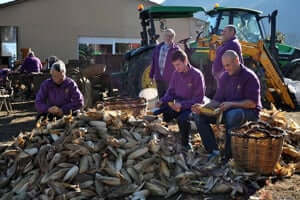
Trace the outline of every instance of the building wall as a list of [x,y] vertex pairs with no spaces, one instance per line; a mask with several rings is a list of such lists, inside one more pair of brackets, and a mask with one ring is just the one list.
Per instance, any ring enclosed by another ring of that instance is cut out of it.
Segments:
[[[78,58],[78,41],[79,37],[107,37],[140,39],[140,33],[141,29],[137,9],[138,4],[142,2],[146,8],[154,4],[148,2],[136,0],[44,0],[31,0],[16,5],[1,9],[0,12],[0,26],[12,25],[19,27],[19,48],[32,48],[42,60],[51,55],[55,55],[65,61]],[[185,35],[190,35],[191,31],[191,19],[171,20],[170,22],[178,34],[178,39],[182,39]]]

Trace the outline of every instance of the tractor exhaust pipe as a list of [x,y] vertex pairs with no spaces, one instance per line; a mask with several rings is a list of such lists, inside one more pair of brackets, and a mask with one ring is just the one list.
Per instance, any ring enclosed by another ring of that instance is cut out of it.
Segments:
[[278,10],[274,10],[271,15],[270,18],[271,24],[271,28],[270,45],[270,49],[272,53],[272,54],[277,61],[278,55],[278,50],[276,48],[276,44],[275,46],[276,40],[276,22],[277,24],[276,20],[278,12]]

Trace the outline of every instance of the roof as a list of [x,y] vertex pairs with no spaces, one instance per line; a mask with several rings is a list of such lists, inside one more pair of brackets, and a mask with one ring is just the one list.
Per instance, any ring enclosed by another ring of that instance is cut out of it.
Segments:
[[262,15],[262,12],[257,10],[245,8],[235,7],[217,7],[212,10],[208,11],[207,12],[208,16],[209,15],[219,11],[243,11],[251,13],[260,15],[261,13]]
[[13,0],[15,1],[11,1],[6,3],[0,4],[0,8],[4,8],[18,4],[22,3],[26,1],[29,1],[27,0]]
[[153,6],[149,8],[144,10],[140,13],[141,18],[148,18],[151,16],[149,15],[150,13],[153,18],[184,18],[193,17],[193,15],[194,13],[202,11],[205,12],[205,9],[202,7],[181,6],[180,6]]
[[[28,0],[16,0],[12,1],[5,3],[0,4],[0,9],[3,8],[4,8],[18,4],[22,3],[26,1],[30,1]],[[154,5],[160,5],[150,0],[146,0],[148,1]]]

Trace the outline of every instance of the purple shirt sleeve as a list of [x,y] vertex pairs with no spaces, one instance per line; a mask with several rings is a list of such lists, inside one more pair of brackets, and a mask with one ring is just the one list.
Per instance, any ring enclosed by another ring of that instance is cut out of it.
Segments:
[[224,81],[224,75],[223,75],[220,80],[220,87],[218,87],[216,92],[213,98],[213,100],[214,100],[221,103],[224,102],[225,98],[225,89],[222,87],[226,81]]
[[62,109],[64,114],[68,114],[71,110],[77,110],[81,108],[84,104],[83,96],[82,95],[76,83],[74,81],[70,89],[71,94],[71,98],[70,103],[64,105],[60,108]]
[[38,61],[39,63],[38,64],[39,68],[39,72],[41,72],[43,67],[43,66],[40,60]]
[[258,79],[254,76],[250,76],[249,80],[246,83],[245,90],[244,88],[244,93],[245,99],[254,101],[257,105],[260,99],[260,83]]
[[41,86],[39,91],[36,97],[35,104],[35,106],[38,112],[41,113],[47,113],[49,108],[49,106],[47,104],[47,100],[48,90],[46,82],[44,82]]
[[167,92],[165,94],[161,99],[162,102],[165,103],[169,102],[174,100],[176,96],[175,93],[175,73],[173,73],[172,76]]
[[230,50],[232,50],[236,52],[237,53],[239,57],[240,63],[244,64],[243,57],[242,56],[241,47],[239,43],[237,42],[233,42],[231,48],[227,49]]
[[189,109],[191,108],[191,106],[197,103],[202,103],[203,101],[205,89],[205,84],[202,76],[199,76],[195,82],[194,83],[193,82],[194,86],[193,90],[195,91],[193,97],[191,99],[185,100],[180,101],[181,107],[182,105],[182,110]]

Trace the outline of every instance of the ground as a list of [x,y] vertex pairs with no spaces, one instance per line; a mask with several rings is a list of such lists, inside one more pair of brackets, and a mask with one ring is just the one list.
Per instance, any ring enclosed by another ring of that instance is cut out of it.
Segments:
[[[36,113],[34,109],[34,104],[32,101],[30,102],[21,103],[17,104],[13,104],[14,112],[16,113],[9,115],[4,111],[0,111],[0,141],[7,141],[12,139],[19,133],[23,131],[29,131],[35,126],[35,121]],[[270,180],[262,183],[262,187],[258,191],[254,191],[250,199],[257,200],[255,199],[266,200],[300,200],[300,174],[296,174],[289,178],[284,178],[280,180]],[[292,112],[287,114],[300,124],[300,112]],[[203,197],[203,199],[227,199],[230,197]],[[187,196],[183,199],[199,199],[199,197],[190,196],[190,197]]]

